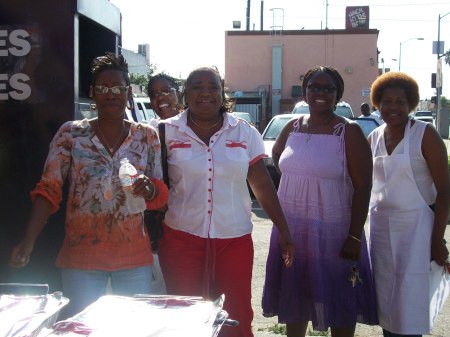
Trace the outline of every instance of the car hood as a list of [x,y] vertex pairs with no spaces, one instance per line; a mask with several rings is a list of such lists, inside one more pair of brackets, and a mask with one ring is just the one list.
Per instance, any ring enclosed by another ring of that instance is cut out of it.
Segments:
[[275,143],[275,140],[266,140],[264,141],[265,153],[268,157],[272,157],[272,149]]

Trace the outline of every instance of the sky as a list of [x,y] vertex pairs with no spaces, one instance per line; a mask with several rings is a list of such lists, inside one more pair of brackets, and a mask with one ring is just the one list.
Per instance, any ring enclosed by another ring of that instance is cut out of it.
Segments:
[[[345,7],[350,6],[370,6],[369,21],[369,29],[378,29],[379,68],[384,68],[380,60],[384,58],[384,67],[393,70],[398,70],[401,45],[401,70],[415,78],[419,84],[421,99],[430,99],[436,92],[431,87],[431,74],[437,70],[437,55],[432,53],[433,41],[438,41],[438,22],[440,22],[440,41],[444,41],[444,51],[450,50],[450,1],[440,0],[374,0],[370,1],[338,0],[251,0],[250,17],[250,30],[260,30],[261,5],[263,2],[263,30],[270,30],[272,26],[283,26],[284,30],[315,29],[345,29]],[[150,62],[156,66],[157,73],[163,71],[175,77],[185,78],[191,70],[201,66],[217,66],[220,72],[224,74],[225,32],[233,30],[233,21],[241,21],[241,30],[246,30],[246,20],[247,0],[109,0],[122,12],[122,48],[137,51],[138,45],[148,43],[150,47]],[[443,63],[443,83],[442,94],[450,99],[450,66]]]

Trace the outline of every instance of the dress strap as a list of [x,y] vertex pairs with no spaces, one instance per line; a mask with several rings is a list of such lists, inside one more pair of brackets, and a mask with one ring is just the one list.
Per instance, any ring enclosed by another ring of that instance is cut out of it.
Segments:
[[293,132],[296,133],[300,132],[300,128],[302,124],[303,118],[304,116],[303,115],[301,116],[295,121],[293,125],[294,127]]
[[344,150],[344,154],[345,152],[345,135],[346,125],[349,123],[347,122],[343,122],[336,124],[334,127],[333,135],[335,136],[339,136],[340,138],[339,146],[338,151],[340,151]]
[[345,133],[346,127],[348,124],[348,122],[342,122],[335,125],[333,135],[338,136],[339,136],[339,145],[337,151],[342,153],[343,157],[343,168],[344,176],[343,174],[344,185],[343,183],[344,189],[344,193],[347,193],[346,189],[347,187],[348,186],[344,183],[348,180],[347,173],[347,163],[345,145]]

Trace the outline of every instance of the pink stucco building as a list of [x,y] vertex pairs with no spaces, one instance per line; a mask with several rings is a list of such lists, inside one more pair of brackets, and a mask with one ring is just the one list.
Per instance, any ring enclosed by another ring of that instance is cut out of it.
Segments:
[[294,104],[302,99],[300,88],[303,76],[309,68],[319,65],[328,65],[337,69],[343,77],[345,84],[345,91],[342,99],[351,105],[356,116],[360,114],[360,104],[365,101],[369,102],[370,88],[371,84],[378,75],[377,40],[379,31],[375,29],[348,29],[331,30],[267,31],[227,31],[225,35],[225,76],[226,84],[230,91],[241,97],[256,95],[263,96],[261,122],[276,114],[291,111]]

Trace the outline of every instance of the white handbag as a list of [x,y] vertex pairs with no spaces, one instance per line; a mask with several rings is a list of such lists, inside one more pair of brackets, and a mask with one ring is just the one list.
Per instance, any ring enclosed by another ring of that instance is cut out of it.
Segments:
[[444,304],[450,292],[450,275],[446,267],[440,266],[434,261],[432,261],[430,267],[430,330],[432,329],[436,319]]

